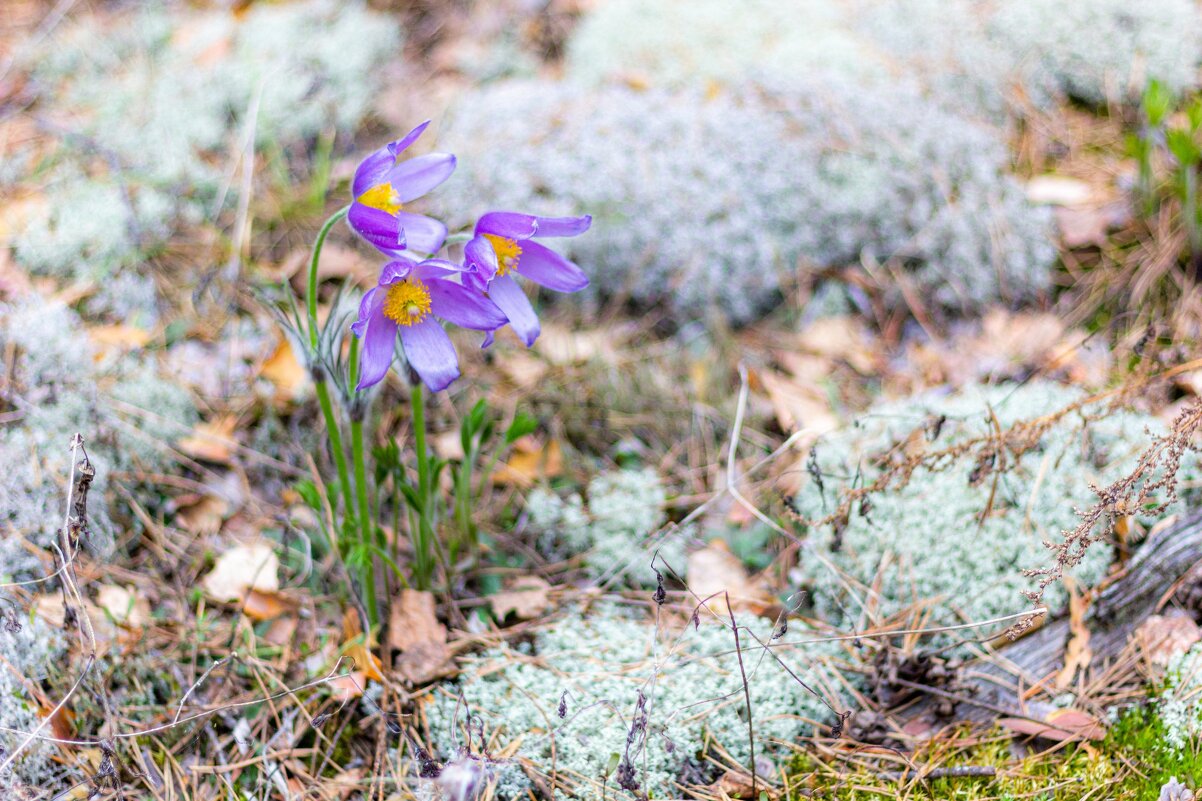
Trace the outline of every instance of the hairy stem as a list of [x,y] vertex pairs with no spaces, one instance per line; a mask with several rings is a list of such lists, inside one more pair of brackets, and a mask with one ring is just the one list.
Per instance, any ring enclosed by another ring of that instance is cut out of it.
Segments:
[[[352,455],[354,471],[355,490],[358,504],[359,532],[361,553],[374,553],[372,532],[373,528],[369,512],[363,427],[364,414],[353,414],[351,421]],[[370,623],[374,627],[379,620],[377,604],[375,574],[375,561],[374,557],[366,564],[363,574],[366,602]],[[359,338],[352,338],[349,356],[349,382],[357,383],[359,376]]]
[[348,214],[350,206],[346,206],[337,211],[326,220],[319,232],[313,247],[306,285],[306,304],[309,327],[309,334],[310,344],[313,350],[317,351],[319,340],[317,322],[317,287],[318,267],[321,253],[327,236],[334,225]]
[[[340,498],[349,498],[350,484],[345,451],[339,426],[328,389],[324,371],[315,369],[314,374],[315,389],[326,427],[328,439],[338,473]],[[319,232],[313,246],[306,286],[306,303],[310,346],[315,358],[319,352],[319,332],[317,322],[317,280],[319,260],[327,236],[334,225],[346,216],[349,210],[349,206],[337,211],[326,220]],[[348,517],[354,519],[354,514],[349,500],[345,505]],[[338,505],[331,503],[336,510]]]
[[432,527],[430,523],[430,516],[432,512],[432,499],[430,495],[430,483],[425,412],[424,388],[420,382],[413,382],[411,386],[411,403],[414,432],[415,457],[418,476],[418,496],[422,502],[419,525],[417,532],[418,540],[415,544],[416,577],[418,585],[423,589],[428,589],[430,577],[430,556]]

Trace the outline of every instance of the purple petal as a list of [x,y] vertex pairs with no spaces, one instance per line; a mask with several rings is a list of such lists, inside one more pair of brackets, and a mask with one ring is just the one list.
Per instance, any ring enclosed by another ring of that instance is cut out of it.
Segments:
[[589,285],[589,278],[577,265],[554,251],[536,242],[526,241],[523,245],[516,269],[518,273],[540,285],[556,291],[569,293],[580,291]]
[[407,248],[418,252],[432,254],[440,250],[446,237],[447,231],[446,226],[438,220],[425,216],[402,211],[395,216],[399,222]]
[[401,203],[407,203],[426,194],[448,179],[456,167],[456,157],[448,153],[432,153],[403,161],[397,164],[391,171],[388,178]]
[[482,342],[480,347],[482,350],[488,348],[494,343],[495,339],[495,331],[487,331],[484,339]]
[[414,259],[405,254],[398,254],[399,258],[389,262],[382,267],[377,286],[386,287],[406,279],[414,270],[417,265]]
[[591,216],[587,215],[576,217],[547,217],[509,212],[489,212],[482,216],[476,224],[475,233],[488,233],[513,239],[521,240],[533,237],[567,237],[576,236],[587,231],[591,224]]
[[431,120],[426,120],[415,127],[401,139],[394,142],[389,146],[393,150],[394,157],[398,157],[403,152],[422,134],[431,123]]
[[378,293],[381,297],[381,302],[367,320],[366,329],[361,354],[357,390],[362,390],[374,385],[384,378],[391,364],[394,355],[397,324],[384,315],[382,308],[382,293]]
[[464,262],[468,272],[479,278],[485,286],[495,275],[499,267],[495,251],[491,243],[482,235],[474,236],[464,247]]
[[379,310],[385,294],[374,288],[365,293],[361,301],[357,321],[350,326],[355,336],[362,338],[370,319]]
[[415,266],[413,273],[416,278],[423,281],[461,276],[467,271],[466,267],[444,259],[426,259]]
[[354,175],[352,186],[353,197],[357,198],[369,189],[386,181],[389,173],[396,164],[397,157],[419,137],[430,124],[429,119],[410,131],[406,136],[375,151],[364,159],[357,168]]
[[389,172],[395,164],[396,157],[390,144],[375,151],[364,159],[355,170],[352,186],[352,198],[358,198],[369,189],[384,182],[387,178]]
[[447,334],[434,318],[428,317],[421,322],[411,326],[401,327],[401,337],[406,357],[410,365],[422,378],[431,391],[438,392],[450,385],[460,374],[455,351],[452,342]]
[[536,217],[536,237],[573,237],[585,233],[591,226],[591,214],[577,217]]
[[477,330],[491,331],[506,324],[508,319],[495,303],[476,291],[444,279],[429,280],[426,285],[431,297],[431,309],[435,315],[462,327]]
[[489,285],[489,297],[507,316],[513,329],[528,347],[532,345],[540,333],[540,325],[536,314],[529,300],[521,288],[512,277],[507,275],[494,278]]
[[406,248],[406,235],[396,217],[381,210],[358,203],[352,203],[347,219],[349,225],[356,233],[386,255],[396,255]]
[[537,218],[531,215],[509,212],[488,212],[478,219],[475,228],[475,233],[480,234],[487,233],[511,239],[520,240],[528,239],[537,233]]

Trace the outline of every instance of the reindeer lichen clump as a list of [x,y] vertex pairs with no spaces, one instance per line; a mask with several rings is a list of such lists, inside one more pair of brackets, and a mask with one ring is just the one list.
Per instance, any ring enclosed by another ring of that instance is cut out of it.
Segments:
[[[1148,433],[1163,428],[1156,419],[1103,404],[1082,404],[1083,394],[1044,381],[1026,385],[971,388],[953,396],[928,395],[878,405],[847,429],[817,442],[808,467],[810,479],[793,501],[798,517],[823,525],[808,525],[806,536],[848,575],[851,592],[831,582],[823,568],[803,561],[794,576],[813,591],[817,609],[832,621],[884,620],[897,616],[929,615],[927,625],[978,621],[1023,611],[1025,594],[1037,591],[1038,579],[1023,574],[1057,560],[1045,543],[1056,543],[1080,524],[1078,510],[1089,510],[1097,499],[1090,486],[1103,487],[1133,470],[1152,440]],[[1106,574],[1115,550],[1105,530],[1099,532],[1068,572],[1079,586],[1091,587]],[[1056,610],[1068,597],[1063,581],[1049,584],[1042,602]],[[1128,525],[1132,534],[1156,521],[1133,508]],[[1196,460],[1185,465],[1196,472]]]
[[[598,798],[604,784],[610,796],[620,793],[619,780],[635,782],[653,797],[679,797],[678,784],[705,784],[715,779],[714,768],[702,759],[703,750],[745,766],[751,757],[743,685],[730,624],[702,609],[696,622],[671,623],[665,614],[658,626],[638,611],[608,606],[573,610],[536,635],[532,643],[484,651],[468,664],[457,686],[445,687],[426,707],[431,732],[445,758],[468,752],[488,760],[481,747],[487,742],[490,753],[520,740],[516,757],[575,797]],[[779,663],[743,630],[740,636],[758,755],[776,755],[779,745],[809,734],[816,723],[833,723],[841,706],[831,661],[843,652],[839,643],[790,645],[788,641],[809,639],[805,627],[792,625],[772,650]],[[497,798],[519,799],[525,778],[515,761],[489,764],[499,781]],[[774,633],[772,622],[745,613],[736,619],[767,643]]]

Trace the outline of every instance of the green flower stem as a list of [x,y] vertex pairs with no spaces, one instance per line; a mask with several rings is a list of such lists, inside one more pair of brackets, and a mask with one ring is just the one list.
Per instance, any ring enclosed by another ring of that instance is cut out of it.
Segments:
[[[351,489],[348,466],[340,429],[333,407],[326,380],[315,381],[315,389],[326,427],[330,448],[333,454],[340,484],[339,491],[340,499],[349,499],[349,493]],[[347,516],[353,520],[355,516],[352,505],[348,501],[345,505]],[[337,504],[331,505],[337,510]]]
[[421,519],[416,533],[420,540],[415,547],[417,583],[424,589],[428,589],[431,576],[429,560],[432,531],[430,520],[433,500],[430,496],[430,482],[427,443],[424,390],[421,382],[411,383],[411,403],[415,442],[415,454],[418,476],[418,496],[421,500],[423,507],[419,515]]
[[349,214],[350,205],[338,210],[327,219],[320,230],[314,243],[306,285],[306,302],[309,326],[310,345],[316,352],[319,341],[317,323],[317,284],[319,259],[327,236],[334,225]]
[[[334,458],[340,484],[339,491],[340,498],[349,498],[350,487],[349,474],[341,432],[332,404],[324,372],[317,372],[315,376],[315,389],[326,427],[331,450]],[[323,225],[314,243],[306,285],[306,301],[310,346],[314,356],[319,352],[319,335],[317,323],[317,279],[320,256],[328,233],[336,223],[345,217],[349,210],[348,206],[339,210],[329,217]],[[345,505],[348,517],[355,518],[349,499]],[[336,509],[338,504],[330,504]]]
[[[363,428],[363,418],[366,414],[366,407],[361,414],[353,414],[351,421],[352,455],[354,470],[355,487],[358,504],[358,511],[360,538],[360,546],[362,553],[371,552],[374,546],[369,508]],[[373,558],[364,569],[364,582],[368,614],[370,623],[373,628],[378,624],[378,614],[375,575],[375,566]],[[349,367],[348,380],[353,383],[357,383],[359,376],[359,339],[352,336],[349,357]]]

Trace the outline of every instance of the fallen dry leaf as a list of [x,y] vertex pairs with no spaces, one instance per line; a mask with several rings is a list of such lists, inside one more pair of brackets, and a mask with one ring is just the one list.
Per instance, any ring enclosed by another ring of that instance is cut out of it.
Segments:
[[707,787],[711,795],[716,798],[745,799],[756,798],[757,794],[766,792],[771,789],[769,785],[765,785],[762,775],[759,781],[755,783],[755,794],[753,794],[753,786],[752,777],[748,772],[727,770],[721,777]]
[[806,428],[820,434],[835,430],[839,424],[838,418],[833,414],[824,395],[812,386],[788,379],[771,371],[764,371],[755,374],[768,396],[778,423],[785,432],[793,432]]
[[[92,629],[96,642],[97,655],[104,655],[108,653],[113,643],[118,640],[121,632],[118,628],[101,609],[90,601],[85,599],[84,604],[84,611],[92,625]],[[38,596],[34,604],[34,614],[56,630],[64,630],[67,624],[66,612],[62,593],[51,593]]]
[[460,430],[452,429],[429,438],[431,445],[435,453],[439,458],[447,460],[461,460],[464,455]]
[[176,526],[192,534],[199,536],[211,536],[220,531],[222,524],[227,518],[231,510],[230,504],[226,499],[216,495],[202,495],[195,502],[183,507],[177,511],[174,520]]
[[1092,651],[1090,647],[1090,631],[1084,617],[1089,604],[1089,597],[1084,594],[1070,576],[1065,575],[1064,581],[1069,591],[1070,637],[1066,646],[1064,665],[1056,679],[1056,685],[1059,690],[1064,690],[1071,684],[1078,671],[1087,668],[1092,657]]
[[1063,244],[1068,248],[1072,249],[1104,245],[1108,240],[1109,232],[1124,225],[1131,217],[1130,206],[1123,201],[1108,204],[1078,207],[1058,207],[1054,209],[1054,214]]
[[352,675],[356,675],[360,687],[364,686],[365,678],[383,682],[382,663],[372,650],[369,638],[363,633],[358,613],[354,608],[348,608],[344,613],[342,622],[343,636],[342,656],[352,661]]
[[279,560],[271,544],[265,541],[259,541],[234,546],[219,556],[213,569],[201,582],[203,588],[208,595],[216,601],[229,603],[242,601],[250,589],[265,593],[276,593],[279,589]]
[[294,400],[309,384],[309,373],[297,358],[288,339],[281,334],[275,350],[269,358],[262,363],[259,374],[275,387],[276,400]]
[[1029,201],[1035,204],[1070,206],[1081,205],[1095,201],[1095,193],[1092,187],[1084,181],[1070,177],[1051,174],[1046,174],[1033,177],[1027,182],[1026,193]]
[[1153,615],[1141,622],[1133,635],[1143,655],[1152,666],[1162,669],[1167,668],[1173,658],[1188,651],[1194,644],[1202,640],[1202,628],[1187,615]]
[[404,678],[414,684],[424,684],[449,672],[450,654],[447,628],[437,619],[435,598],[432,593],[409,589],[403,589],[393,601],[390,611],[387,645],[391,650],[400,652],[394,662],[395,669]]
[[298,628],[298,621],[295,614],[276,618],[268,628],[262,638],[267,642],[275,645],[282,646],[289,644],[293,639]]
[[295,611],[298,605],[291,599],[278,592],[269,592],[251,589],[247,594],[241,608],[247,616],[257,620],[272,620],[286,613]]
[[104,584],[97,588],[97,606],[109,615],[110,619],[118,625],[132,629],[140,629],[150,621],[150,606],[148,601],[137,594],[133,587],[126,587]]
[[[333,278],[337,278],[376,279],[376,265],[356,250],[327,241],[322,250],[318,268],[318,281]],[[303,253],[290,255],[281,266],[281,272],[289,269],[293,287],[299,292],[303,292],[307,281],[309,262],[309,253],[305,250]]]
[[1175,377],[1174,382],[1176,387],[1193,396],[1197,397],[1202,396],[1202,370],[1195,370],[1183,373]]
[[1000,718],[997,725],[1014,732],[1060,742],[1077,742],[1087,740],[1099,740],[1105,738],[1106,728],[1102,721],[1084,712],[1071,709],[1055,709],[1046,716],[1046,723],[1024,718]]
[[508,377],[517,388],[522,389],[532,388],[540,382],[549,370],[549,365],[544,361],[530,354],[524,350],[508,349],[497,359],[497,363],[502,373]]
[[858,319],[847,315],[820,318],[809,324],[796,338],[801,350],[826,358],[845,362],[857,372],[863,375],[879,374],[882,358],[865,325]]
[[232,416],[223,416],[214,420],[197,424],[191,433],[177,442],[177,447],[185,454],[193,458],[216,463],[229,463],[238,446],[233,437],[237,423],[236,418]]
[[532,619],[546,611],[550,605],[549,594],[552,588],[550,584],[540,577],[533,575],[528,575],[517,578],[507,590],[488,596],[494,614],[499,621],[503,621],[510,613],[514,613],[518,619]]
[[330,680],[327,684],[338,698],[356,698],[362,695],[369,677],[366,671],[356,670]]
[[718,616],[727,616],[728,610],[725,598],[728,596],[735,611],[746,610],[761,615],[775,605],[774,599],[761,583],[751,579],[742,563],[722,540],[712,540],[705,547],[690,554],[687,560],[687,577],[690,588],[701,599],[706,599],[706,605]]
[[555,477],[561,475],[563,468],[563,456],[558,440],[550,439],[544,446],[539,438],[531,434],[516,440],[510,458],[494,472],[491,479],[494,484],[528,487],[541,479]]
[[550,363],[556,365],[565,365],[586,362],[597,356],[612,362],[615,354],[615,344],[613,332],[609,330],[580,331],[554,325],[544,325],[534,347],[537,352],[545,356]]
[[87,329],[88,335],[93,344],[97,346],[96,359],[101,359],[108,354],[118,354],[138,350],[144,347],[151,339],[151,332],[137,327],[122,324],[94,326]]

